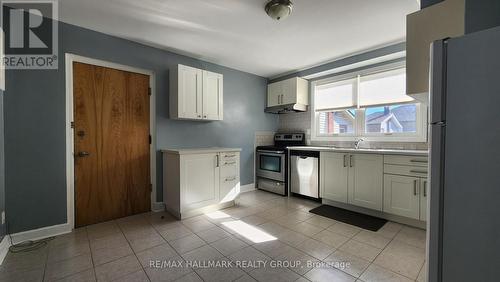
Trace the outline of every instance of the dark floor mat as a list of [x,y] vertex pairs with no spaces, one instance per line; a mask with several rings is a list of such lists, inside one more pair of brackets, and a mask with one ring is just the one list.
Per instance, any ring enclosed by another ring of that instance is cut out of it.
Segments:
[[387,223],[387,220],[376,217],[363,214],[327,205],[322,205],[320,206],[309,211],[309,212],[332,219],[348,224],[372,231],[377,231],[383,226]]

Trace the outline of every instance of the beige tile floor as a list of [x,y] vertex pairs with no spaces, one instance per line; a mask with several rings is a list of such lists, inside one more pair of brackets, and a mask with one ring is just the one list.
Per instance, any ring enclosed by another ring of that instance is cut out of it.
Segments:
[[[287,198],[260,191],[243,193],[237,200],[237,206],[218,212],[178,221],[165,213],[148,213],[76,229],[72,233],[56,237],[46,247],[27,253],[9,254],[0,269],[0,281],[257,281],[423,281],[425,250],[425,231],[390,222],[377,232],[368,231],[346,224],[308,213],[318,203],[296,198]],[[216,267],[195,266],[196,262],[218,262]],[[170,267],[155,267],[150,264],[170,262]],[[266,263],[266,267],[259,267],[256,263]],[[242,265],[246,262],[254,265]],[[176,267],[175,262],[183,267]]]

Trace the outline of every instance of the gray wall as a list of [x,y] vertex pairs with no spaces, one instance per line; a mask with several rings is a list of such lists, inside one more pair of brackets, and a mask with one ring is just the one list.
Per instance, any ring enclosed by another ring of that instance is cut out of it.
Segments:
[[500,0],[466,0],[466,13],[465,17],[466,23],[466,33],[474,32],[490,28],[497,26],[500,26]]
[[[5,210],[5,182],[4,155],[4,120],[3,91],[0,90],[0,213]],[[6,230],[4,224],[3,226],[0,221],[0,241],[2,240]]]
[[[59,70],[31,71],[7,71],[8,86],[5,96],[6,199],[7,217],[11,233],[58,224],[66,223],[65,122],[65,80],[63,56],[66,52],[156,71],[156,87],[157,149],[168,147],[226,146],[242,148],[241,161],[241,185],[253,183],[254,132],[260,130],[277,130],[278,117],[264,113],[267,79],[250,74],[194,59],[70,25],[62,23],[59,26],[60,60]],[[216,122],[203,122],[177,121],[169,119],[168,106],[168,71],[179,63],[184,64],[224,74],[224,121]],[[162,165],[160,156],[157,152],[157,193],[158,201],[162,201]]]

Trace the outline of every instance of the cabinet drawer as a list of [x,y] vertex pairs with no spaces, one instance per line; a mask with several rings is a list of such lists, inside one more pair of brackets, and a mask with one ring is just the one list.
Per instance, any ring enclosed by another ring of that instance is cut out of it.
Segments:
[[220,168],[220,176],[222,180],[225,178],[239,177],[239,166],[235,164],[231,164],[233,165],[221,165]]
[[423,167],[427,167],[428,165],[428,157],[426,156],[410,156],[388,155],[384,155],[384,163],[386,164],[397,165],[418,166]]
[[387,174],[403,175],[408,176],[421,177],[426,178],[428,173],[427,167],[417,166],[411,166],[395,165],[385,164],[384,167],[384,173]]
[[226,163],[231,164],[229,163],[236,162],[237,162],[239,157],[239,153],[237,152],[222,152],[221,154],[220,152],[221,164],[222,165],[224,165]]

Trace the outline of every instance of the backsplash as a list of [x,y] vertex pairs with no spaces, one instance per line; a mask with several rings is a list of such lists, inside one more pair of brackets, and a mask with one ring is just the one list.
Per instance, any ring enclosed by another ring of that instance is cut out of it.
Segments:
[[[336,141],[311,141],[311,112],[299,112],[297,113],[279,114],[279,123],[278,132],[304,132],[306,135],[306,142],[308,145],[323,146],[352,147],[354,147],[354,142]],[[394,149],[417,150],[428,150],[428,142],[372,142],[365,141],[360,144],[360,148]]]
[[274,136],[275,132],[269,131],[256,131],[254,135],[254,147],[261,146],[266,146],[273,145],[274,143]]

